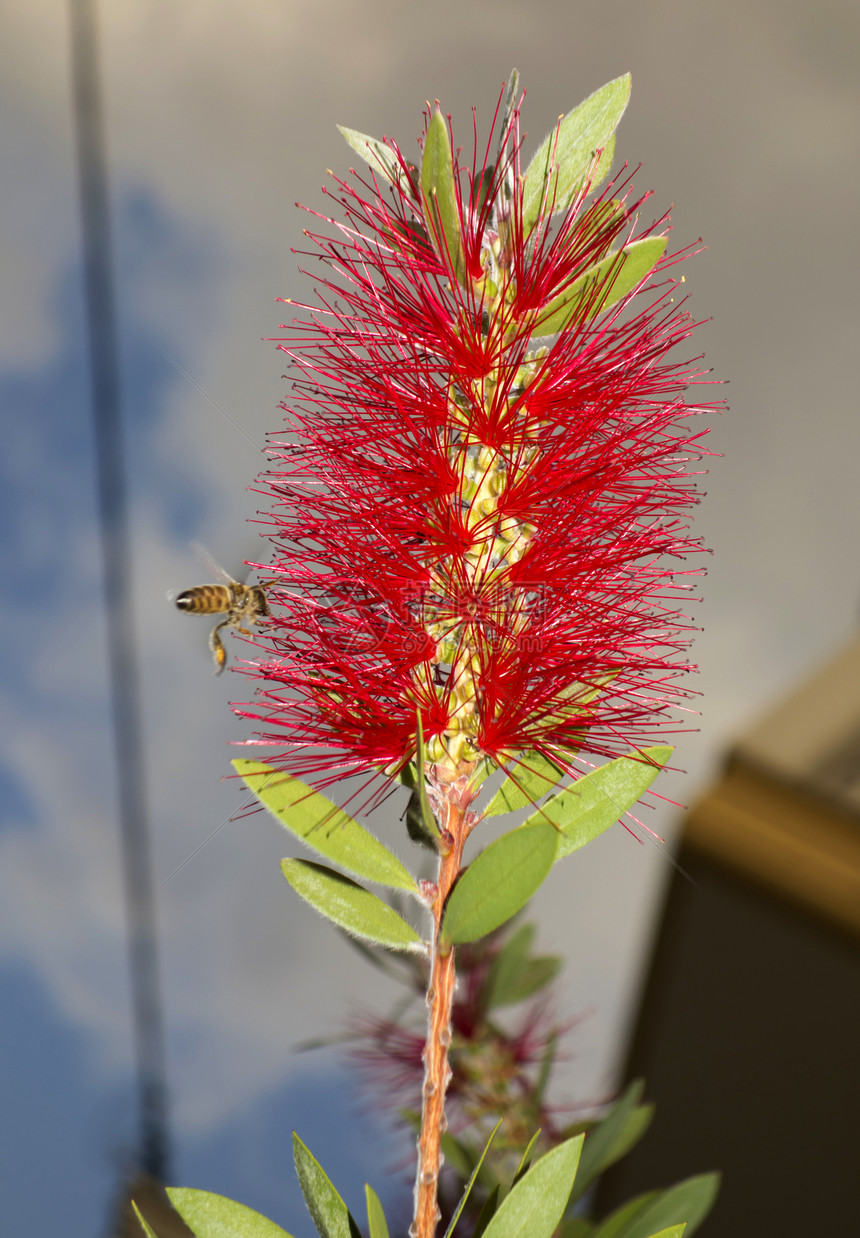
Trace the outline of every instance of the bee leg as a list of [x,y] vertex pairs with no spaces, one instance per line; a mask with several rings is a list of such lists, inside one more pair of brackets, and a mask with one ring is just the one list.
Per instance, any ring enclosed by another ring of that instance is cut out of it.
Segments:
[[215,665],[215,674],[217,675],[221,673],[226,665],[227,655],[225,647],[219,634],[220,629],[228,625],[229,621],[223,621],[215,626],[212,630],[209,640],[209,647],[212,654]]

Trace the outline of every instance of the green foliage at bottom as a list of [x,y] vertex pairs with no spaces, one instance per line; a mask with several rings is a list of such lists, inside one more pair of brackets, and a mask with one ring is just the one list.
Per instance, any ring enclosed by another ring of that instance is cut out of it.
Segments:
[[[172,1205],[196,1238],[292,1238],[281,1227],[246,1206],[221,1196],[205,1191],[183,1188],[168,1188],[167,1193]],[[135,1213],[147,1238],[159,1238],[134,1205]]]
[[[484,1189],[482,1203],[472,1210],[471,1222],[461,1223],[463,1211],[484,1164],[495,1130],[478,1157],[460,1201],[448,1225],[444,1238],[451,1238],[455,1231],[464,1238],[683,1238],[691,1237],[713,1206],[719,1184],[718,1174],[697,1175],[664,1190],[649,1192],[629,1201],[602,1221],[571,1213],[587,1184],[588,1174],[610,1162],[636,1110],[641,1088],[633,1086],[590,1132],[570,1137],[530,1163],[537,1134],[521,1157],[520,1166],[508,1183],[497,1181]],[[281,1227],[242,1204],[205,1191],[168,1188],[171,1203],[196,1238],[291,1238]],[[296,1134],[293,1138],[296,1171],[306,1204],[320,1238],[361,1238],[360,1230],[325,1171]],[[371,1187],[366,1186],[369,1238],[390,1238],[382,1204]],[[134,1210],[146,1238],[160,1238],[135,1206]]]
[[646,1193],[621,1207],[594,1230],[590,1238],[648,1238],[685,1222],[685,1238],[693,1234],[713,1207],[719,1187],[719,1174],[709,1173],[688,1178],[664,1190]]
[[295,1167],[306,1205],[321,1238],[361,1238],[358,1228],[342,1199],[321,1166],[294,1132],[293,1145]]
[[551,1238],[562,1218],[575,1178],[582,1148],[583,1137],[579,1136],[560,1145],[544,1155],[526,1172],[504,1199],[484,1232],[485,1238]]

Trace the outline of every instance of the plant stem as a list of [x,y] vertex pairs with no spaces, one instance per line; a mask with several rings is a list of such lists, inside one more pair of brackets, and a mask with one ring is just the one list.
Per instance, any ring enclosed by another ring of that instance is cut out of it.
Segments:
[[411,1238],[433,1238],[440,1215],[438,1203],[438,1180],[442,1163],[441,1140],[447,1125],[444,1108],[446,1091],[451,1075],[448,1054],[452,1034],[451,1015],[456,984],[455,953],[453,947],[444,952],[439,948],[442,916],[447,898],[460,872],[464,845],[470,829],[467,812],[469,797],[459,795],[456,783],[446,788],[445,810],[436,893],[431,907],[434,922],[431,963],[426,999],[429,1014],[427,1039],[423,1053],[425,1069],[422,1099],[422,1117],[418,1145],[418,1160],[415,1193],[415,1217],[409,1232]]

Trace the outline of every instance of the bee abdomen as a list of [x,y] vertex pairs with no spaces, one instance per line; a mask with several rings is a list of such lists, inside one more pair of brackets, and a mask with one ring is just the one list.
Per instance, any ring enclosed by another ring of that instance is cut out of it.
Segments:
[[191,588],[180,593],[175,599],[175,604],[178,609],[186,612],[207,614],[218,613],[229,609],[231,602],[230,594],[224,587],[216,585],[205,585]]

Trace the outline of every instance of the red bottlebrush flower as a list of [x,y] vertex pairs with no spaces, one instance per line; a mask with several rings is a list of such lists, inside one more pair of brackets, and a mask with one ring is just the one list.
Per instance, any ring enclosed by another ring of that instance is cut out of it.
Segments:
[[672,353],[692,333],[693,319],[672,299],[679,282],[667,272],[680,257],[665,257],[667,218],[643,230],[628,178],[594,194],[610,152],[597,148],[575,186],[566,185],[561,129],[523,174],[516,108],[503,119],[496,163],[486,150],[463,162],[437,109],[424,128],[422,168],[411,167],[396,145],[345,133],[371,166],[371,175],[336,182],[340,219],[319,217],[309,236],[322,260],[314,304],[304,305],[280,344],[295,372],[287,435],[272,440],[270,469],[258,482],[270,505],[267,534],[272,544],[269,655],[250,665],[262,683],[256,702],[237,711],[263,725],[258,742],[277,744],[287,771],[328,775],[401,767],[414,756],[416,711],[420,711],[429,760],[461,772],[483,758],[505,763],[518,753],[537,750],[568,769],[576,753],[615,756],[653,740],[686,692],[677,684],[692,626],[678,606],[691,574],[683,560],[700,546],[688,534],[688,510],[696,500],[690,464],[700,453],[684,419],[703,410],[684,397],[701,372]]

